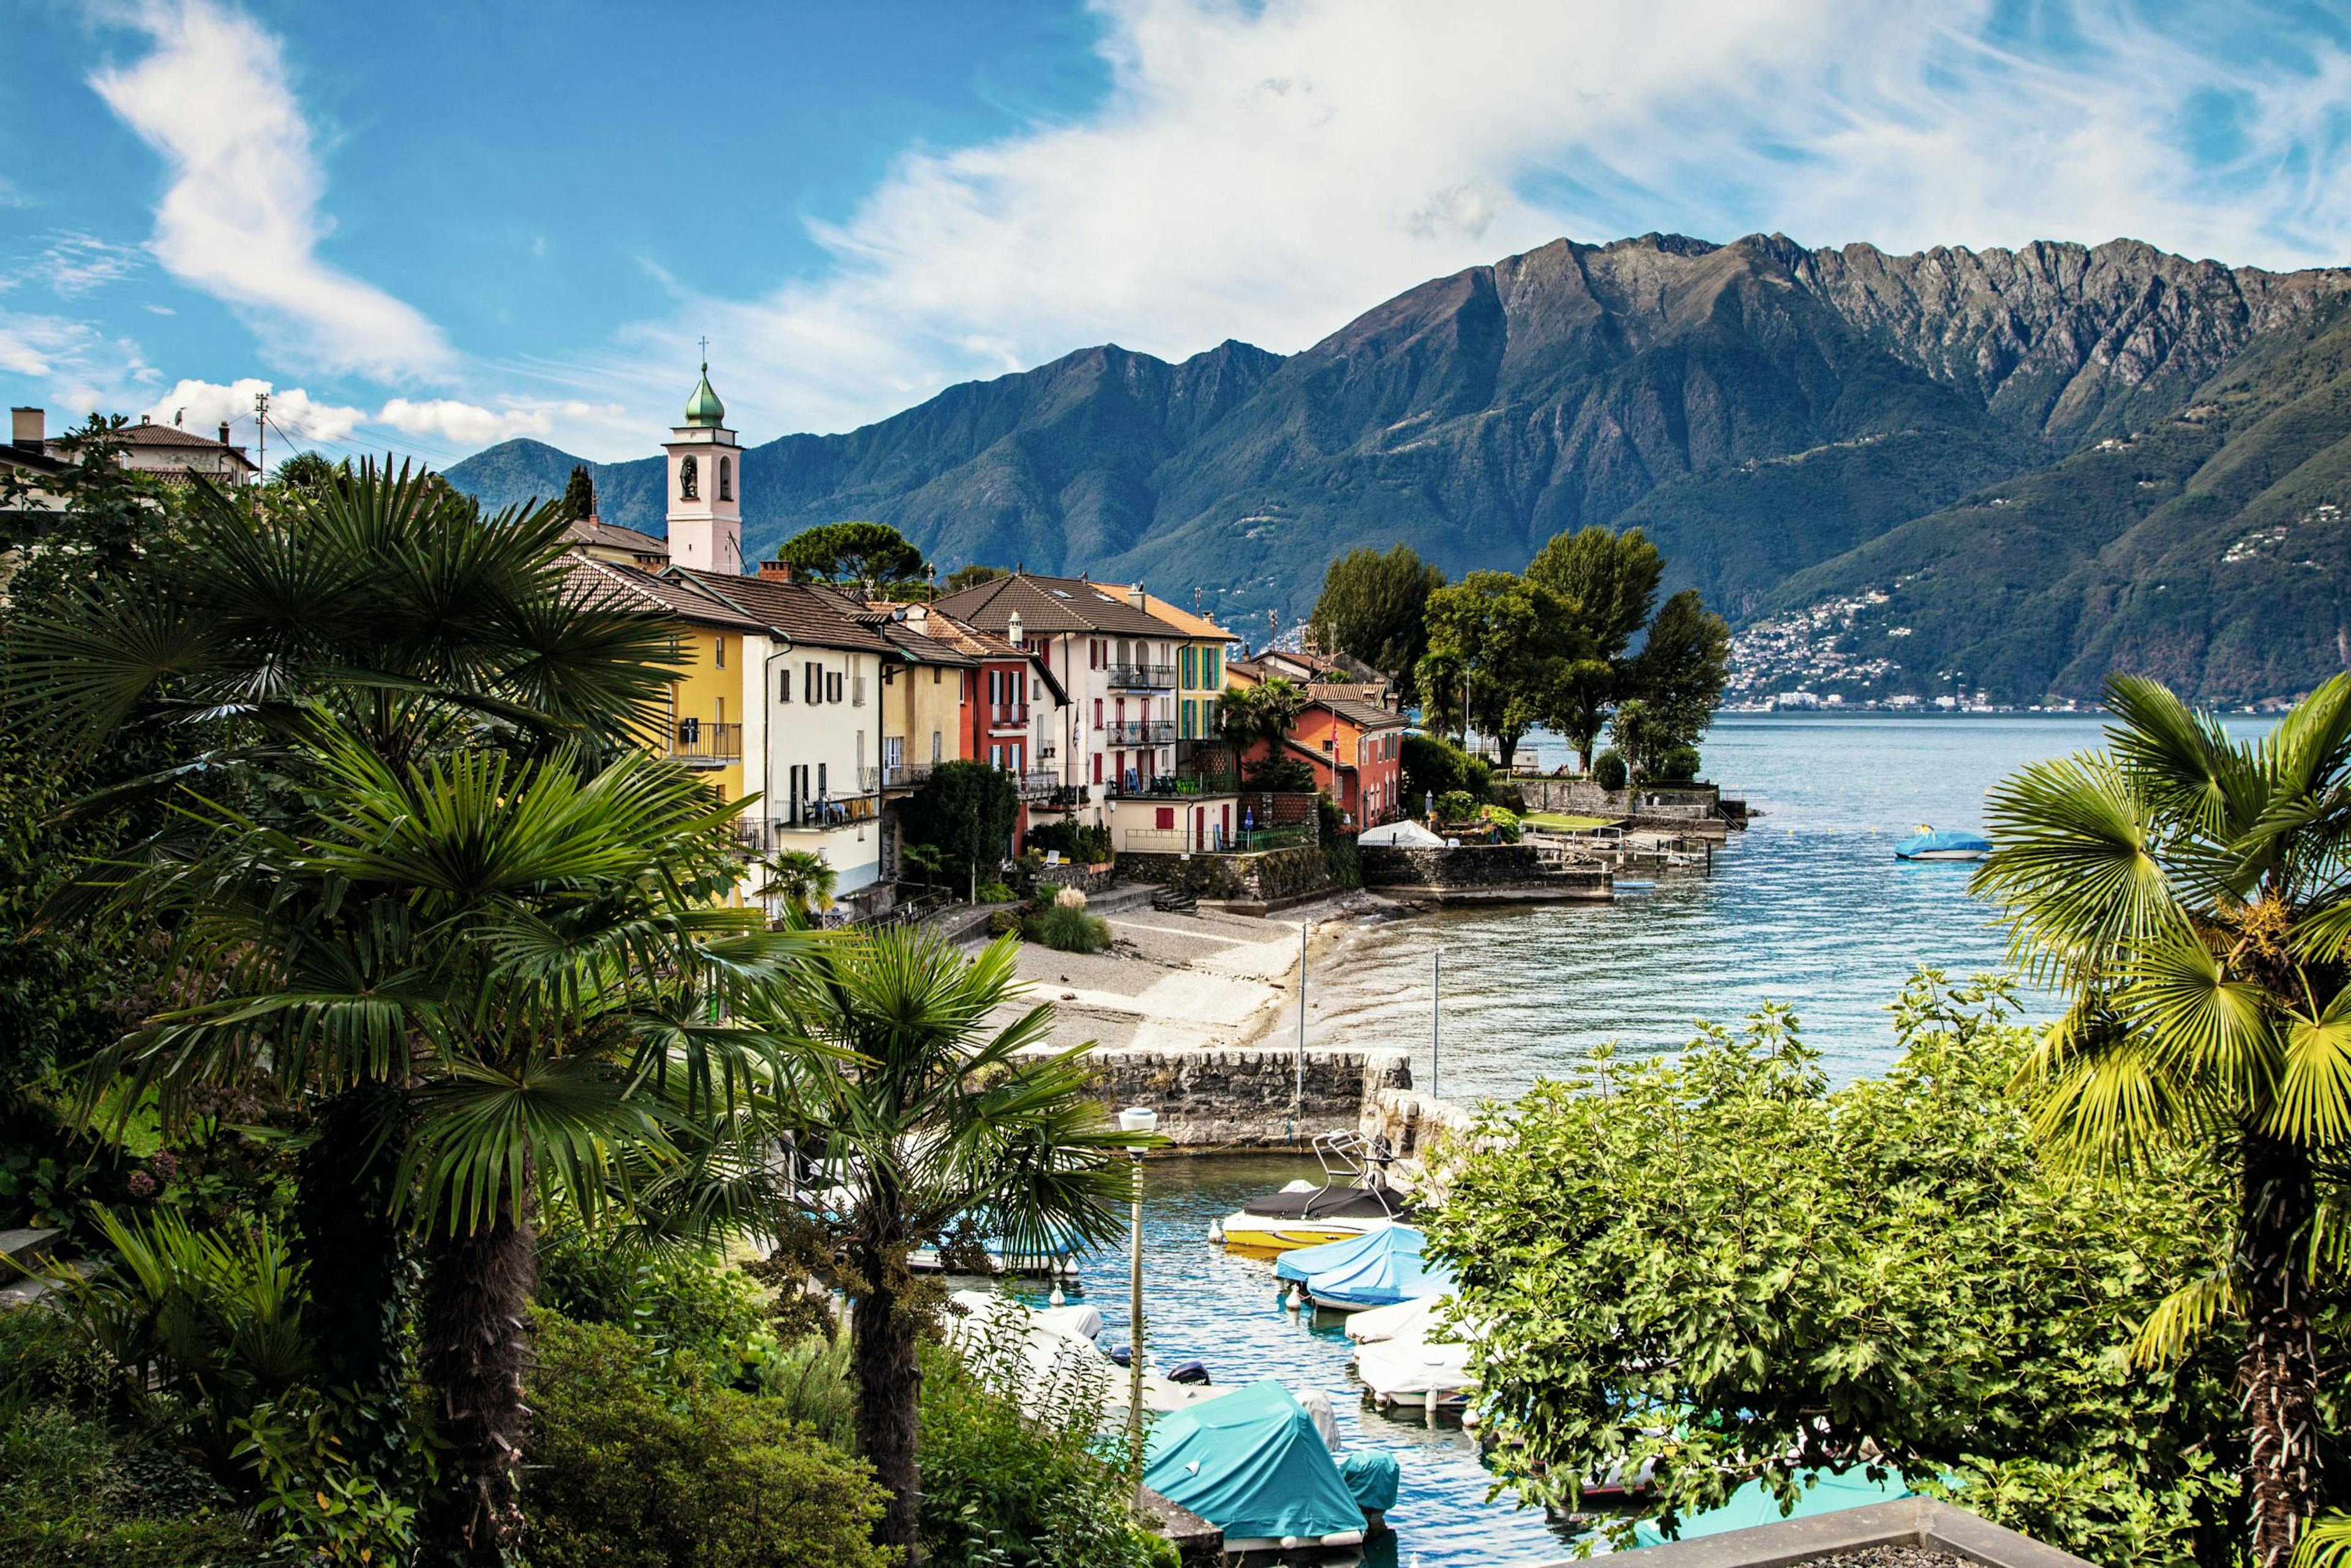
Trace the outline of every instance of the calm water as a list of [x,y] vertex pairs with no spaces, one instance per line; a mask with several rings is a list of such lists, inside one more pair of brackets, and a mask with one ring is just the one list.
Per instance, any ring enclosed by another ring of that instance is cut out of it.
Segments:
[[[1914,967],[1939,967],[1958,977],[2001,967],[2004,938],[1966,891],[1969,866],[1897,865],[1891,845],[1919,823],[1980,830],[1984,791],[2022,763],[2099,744],[2096,719],[2037,716],[1924,718],[1739,716],[1719,721],[1704,749],[1708,774],[1766,814],[1716,855],[1712,873],[1658,872],[1656,889],[1604,905],[1459,913],[1394,921],[1352,932],[1312,978],[1310,1042],[1411,1050],[1416,1082],[1429,1083],[1429,958],[1441,946],[1446,965],[1438,1089],[1447,1099],[1512,1095],[1604,1039],[1648,1054],[1679,1049],[1698,1018],[1734,1022],[1765,998],[1794,1004],[1808,1039],[1841,1080],[1883,1068],[1896,1051],[1885,1008]],[[1437,1430],[1368,1410],[1347,1368],[1349,1347],[1337,1316],[1304,1322],[1280,1309],[1270,1263],[1230,1256],[1203,1240],[1209,1221],[1314,1166],[1279,1160],[1222,1159],[1153,1163],[1145,1207],[1147,1304],[1153,1360],[1162,1367],[1196,1357],[1221,1385],[1267,1376],[1330,1393],[1348,1444],[1396,1449],[1403,1479],[1392,1542],[1374,1544],[1373,1562],[1401,1568],[1504,1567],[1564,1557],[1569,1538],[1537,1511],[1484,1500],[1489,1481],[1472,1442],[1450,1421]],[[1085,1262],[1086,1297],[1104,1312],[1107,1343],[1127,1334],[1125,1258],[1114,1253]]]

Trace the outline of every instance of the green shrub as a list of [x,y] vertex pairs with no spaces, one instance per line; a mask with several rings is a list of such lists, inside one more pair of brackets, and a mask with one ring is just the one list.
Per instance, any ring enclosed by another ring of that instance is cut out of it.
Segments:
[[1468,793],[1477,802],[1488,800],[1492,779],[1489,765],[1440,737],[1407,734],[1403,743],[1399,759],[1408,802],[1458,791]]
[[1113,851],[1111,831],[1105,826],[1059,821],[1031,826],[1024,843],[1030,852],[1059,852],[1064,861],[1085,864],[1099,864],[1112,861]]
[[1126,1480],[1091,1450],[1091,1419],[1026,1420],[1014,1402],[976,1377],[949,1349],[927,1345],[924,1350],[919,1437],[922,1492],[920,1530],[926,1558],[935,1563],[1014,1568],[1152,1568],[1172,1562],[1172,1549],[1131,1522]]
[[538,1352],[527,1391],[534,1413],[531,1462],[525,1483],[526,1551],[534,1568],[761,1568],[783,1563],[812,1568],[883,1568],[890,1559],[869,1540],[884,1498],[864,1464],[846,1457],[790,1419],[784,1403],[702,1384],[663,1388],[647,1380],[642,1347],[616,1328],[575,1323],[539,1309],[534,1312]]
[[1017,909],[1009,907],[998,907],[989,911],[986,918],[986,932],[991,937],[998,937],[1020,931],[1024,925],[1023,918]]
[[1248,771],[1247,781],[1249,789],[1270,792],[1305,792],[1316,789],[1316,777],[1312,766],[1302,758],[1285,757],[1270,757],[1251,765]]
[[978,903],[985,904],[1007,904],[1018,901],[1019,895],[1009,886],[999,881],[992,881],[977,884],[976,896]]
[[1437,814],[1441,821],[1447,822],[1463,822],[1475,819],[1479,809],[1476,799],[1468,792],[1457,789],[1439,796],[1437,801]]
[[1677,782],[1695,779],[1700,768],[1700,758],[1697,747],[1687,745],[1677,745],[1665,747],[1655,760],[1650,776],[1661,781]]
[[1498,841],[1504,843],[1515,843],[1520,841],[1521,831],[1520,821],[1517,814],[1502,807],[1490,805],[1484,808],[1479,814],[1482,820],[1491,824],[1495,828]]
[[1099,953],[1110,946],[1111,935],[1106,921],[1087,912],[1083,907],[1055,903],[1027,921],[1023,930],[1028,940],[1062,951],[1082,953]]
[[705,1250],[655,1252],[572,1224],[550,1227],[540,1241],[538,1303],[573,1322],[625,1329],[657,1366],[676,1363],[672,1375],[686,1378],[711,1376],[723,1383],[748,1385],[751,1360],[768,1335],[767,1293],[742,1272]]
[[849,1336],[844,1333],[829,1339],[821,1333],[807,1333],[788,1345],[769,1348],[758,1364],[754,1383],[755,1391],[771,1399],[796,1423],[805,1425],[842,1452],[854,1451],[856,1396],[851,1371]]
[[[0,1432],[0,1560],[15,1568],[255,1568],[265,1563],[291,1563],[294,1558],[241,1523],[231,1498],[199,1468],[156,1442],[126,1437],[56,1405],[47,1404],[10,1412]],[[5,1316],[27,1318],[47,1314],[19,1312]]]
[[1625,788],[1629,776],[1629,768],[1623,755],[1613,747],[1602,751],[1593,758],[1592,779],[1604,789],[1616,790]]

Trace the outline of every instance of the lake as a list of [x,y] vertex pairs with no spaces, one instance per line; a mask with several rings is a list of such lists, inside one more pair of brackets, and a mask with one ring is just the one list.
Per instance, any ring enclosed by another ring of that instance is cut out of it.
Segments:
[[[1968,865],[1897,865],[1891,846],[1918,825],[1982,829],[1984,791],[2022,763],[2099,744],[2094,716],[1984,716],[1919,717],[1726,716],[1705,744],[1706,774],[1765,813],[1715,857],[1712,873],[1661,872],[1655,889],[1608,904],[1468,911],[1382,922],[1347,933],[1311,981],[1310,1044],[1410,1050],[1416,1081],[1428,1085],[1430,956],[1444,951],[1443,1019],[1435,1081],[1447,1099],[1512,1095],[1605,1040],[1641,1054],[1678,1050],[1700,1017],[1732,1023],[1766,998],[1792,1004],[1830,1072],[1840,1081],[1884,1068],[1896,1051],[1885,1008],[1914,968],[1933,966],[1958,977],[2001,967],[2005,938],[1967,891]],[[1162,1367],[1196,1357],[1221,1385],[1268,1376],[1330,1393],[1348,1444],[1396,1449],[1403,1476],[1393,1539],[1375,1544],[1369,1561],[1399,1568],[1503,1567],[1565,1557],[1570,1537],[1536,1511],[1484,1500],[1489,1479],[1459,1426],[1385,1417],[1362,1406],[1339,1317],[1284,1312],[1267,1262],[1228,1255],[1204,1240],[1209,1221],[1314,1166],[1280,1159],[1217,1158],[1152,1163],[1145,1207],[1147,1311],[1153,1361]],[[1089,1300],[1103,1311],[1106,1343],[1125,1343],[1127,1325],[1124,1255],[1097,1254],[1081,1266]]]

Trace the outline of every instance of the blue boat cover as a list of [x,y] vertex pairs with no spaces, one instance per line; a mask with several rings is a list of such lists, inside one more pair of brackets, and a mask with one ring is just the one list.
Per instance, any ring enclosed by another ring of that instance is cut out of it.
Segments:
[[1385,1511],[1394,1508],[1398,1490],[1400,1475],[1398,1461],[1394,1454],[1385,1450],[1358,1449],[1346,1454],[1340,1461],[1340,1472],[1343,1482],[1362,1509]]
[[1988,853],[1992,848],[1991,841],[1980,834],[1962,830],[1929,830],[1900,841],[1896,846],[1895,854],[1899,858],[1907,858],[1930,852],[1961,852]]
[[[1304,1266],[1309,1271],[1302,1276],[1307,1293],[1319,1302],[1353,1307],[1376,1307],[1445,1291],[1454,1283],[1448,1270],[1423,1264],[1424,1234],[1414,1227],[1395,1225],[1332,1247],[1343,1250],[1317,1248],[1284,1255],[1283,1267]],[[1320,1258],[1305,1257],[1308,1252],[1327,1254]]]
[[1146,1453],[1144,1485],[1238,1538],[1316,1538],[1364,1528],[1361,1507],[1350,1492],[1311,1418],[1279,1382],[1268,1379],[1161,1416],[1151,1428]]
[[[1813,1473],[1802,1478],[1813,1483],[1800,1493],[1792,1513],[1782,1516],[1778,1502],[1761,1479],[1739,1487],[1720,1507],[1683,1520],[1679,1538],[1687,1539],[1779,1522],[1784,1518],[1808,1517],[1913,1496],[1898,1472],[1888,1471],[1883,1482],[1870,1482],[1865,1470],[1857,1469],[1842,1474]],[[1653,1522],[1644,1520],[1635,1525],[1635,1542],[1644,1546],[1664,1543],[1665,1537]]]
[[1384,1239],[1391,1231],[1401,1229],[1409,1234],[1416,1249],[1423,1239],[1420,1232],[1411,1228],[1391,1226],[1331,1242],[1284,1251],[1276,1261],[1277,1278],[1303,1282],[1321,1270],[1347,1265],[1374,1253],[1390,1244]]

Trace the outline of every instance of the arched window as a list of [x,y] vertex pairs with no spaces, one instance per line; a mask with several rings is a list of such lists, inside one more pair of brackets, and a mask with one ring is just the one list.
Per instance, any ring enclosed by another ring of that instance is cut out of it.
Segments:
[[717,478],[718,489],[717,498],[721,501],[730,501],[734,499],[732,481],[731,458],[722,455],[718,460]]
[[698,499],[698,462],[695,456],[689,455],[681,459],[679,470],[680,498],[685,500]]

